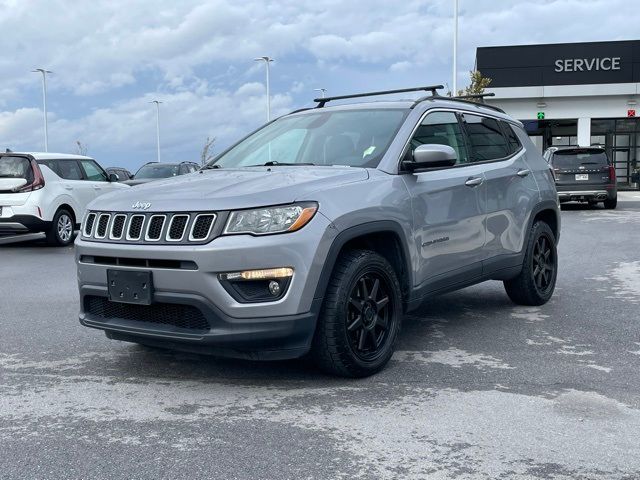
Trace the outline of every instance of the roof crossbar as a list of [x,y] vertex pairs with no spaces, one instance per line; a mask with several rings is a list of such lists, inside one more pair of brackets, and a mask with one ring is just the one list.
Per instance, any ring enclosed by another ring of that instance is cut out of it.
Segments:
[[433,86],[428,86],[391,90],[369,92],[347,95],[328,97],[314,99],[314,102],[318,102],[317,108],[323,108],[327,102],[338,100],[355,98],[375,96],[409,92],[430,91],[433,97],[437,97],[439,96],[437,92],[438,89],[443,89],[444,85],[431,85]]

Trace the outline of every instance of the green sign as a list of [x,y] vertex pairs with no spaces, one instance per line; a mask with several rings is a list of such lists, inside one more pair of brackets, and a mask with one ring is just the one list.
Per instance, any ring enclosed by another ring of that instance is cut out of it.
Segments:
[[537,119],[540,120],[541,120],[545,119],[545,113],[541,111],[539,112],[537,112]]

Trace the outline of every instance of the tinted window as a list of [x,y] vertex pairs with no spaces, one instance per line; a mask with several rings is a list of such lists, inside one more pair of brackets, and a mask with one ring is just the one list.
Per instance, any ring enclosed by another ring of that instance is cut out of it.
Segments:
[[521,144],[514,130],[509,124],[505,122],[501,122],[505,136],[506,136],[510,152],[513,153],[519,151],[521,148]]
[[509,148],[506,139],[502,133],[500,126],[497,120],[491,118],[473,115],[464,114],[465,127],[471,147],[471,158],[473,162],[493,160],[503,158],[509,155]]
[[166,178],[174,176],[179,175],[180,166],[172,164],[147,164],[140,168],[135,175],[136,180],[137,179]]
[[33,181],[33,173],[30,162],[27,158],[16,156],[0,156],[0,178],[24,178],[29,183]]
[[585,149],[581,150],[569,150],[565,151],[561,150],[557,151],[553,154],[552,161],[553,167],[561,169],[566,168],[570,169],[582,166],[586,168],[593,167],[600,167],[608,165],[608,159],[605,153],[601,150],[594,150]]
[[419,145],[428,144],[438,144],[451,146],[456,151],[457,157],[457,163],[467,163],[469,158],[461,128],[456,115],[452,112],[434,112],[427,115],[417,130],[410,143],[412,151]]
[[102,170],[94,161],[90,160],[80,160],[80,164],[81,163],[86,175],[86,179],[93,181],[106,181],[107,179],[105,174]]
[[56,160],[37,160],[38,164],[47,166],[49,168],[55,173],[59,176],[60,176],[60,174],[58,170],[58,165]]
[[58,171],[60,176],[65,179],[76,180],[83,180],[83,175],[78,164],[75,160],[58,160]]

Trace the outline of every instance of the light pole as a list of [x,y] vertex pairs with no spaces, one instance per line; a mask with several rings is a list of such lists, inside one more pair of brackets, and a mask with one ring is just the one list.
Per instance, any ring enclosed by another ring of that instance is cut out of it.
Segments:
[[453,67],[452,65],[453,72],[453,76],[452,83],[453,87],[452,96],[457,96],[457,65],[458,31],[458,8],[459,0],[454,0],[454,18],[453,53]]
[[154,103],[156,106],[156,114],[157,112],[156,119],[157,141],[157,162],[160,162],[161,157],[160,154],[160,137],[159,116],[159,105],[164,102],[162,102],[157,100],[152,101],[148,103]]
[[266,56],[262,56],[254,59],[256,61],[261,61],[265,63],[266,67],[266,86],[267,108],[267,121],[270,121],[270,116],[271,118],[270,111],[270,63],[274,61],[271,57]]
[[314,91],[320,91],[321,93],[321,98],[325,98],[325,94],[327,90],[326,88],[315,88]]
[[44,120],[44,142],[45,152],[48,152],[48,132],[47,109],[47,98],[46,79],[46,75],[54,72],[41,68],[36,69],[31,72],[38,73],[42,74],[43,102]]

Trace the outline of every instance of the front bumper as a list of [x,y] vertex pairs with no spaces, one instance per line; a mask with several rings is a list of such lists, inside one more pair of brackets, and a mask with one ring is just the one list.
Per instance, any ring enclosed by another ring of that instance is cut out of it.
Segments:
[[[315,296],[323,264],[336,232],[324,216],[317,213],[313,220],[300,231],[288,234],[257,237],[242,235],[218,237],[206,245],[137,245],[88,241],[79,236],[76,241],[76,255],[81,304],[80,321],[83,325],[104,330],[110,338],[125,340],[177,349],[238,357],[278,359],[300,357],[310,348],[321,299]],[[155,304],[185,305],[196,308],[208,322],[207,328],[195,331],[178,326],[115,315],[98,315],[87,306],[93,297],[104,300],[108,296],[107,269],[152,271]],[[295,269],[286,294],[273,302],[239,303],[225,289],[218,277],[220,273],[284,266]],[[173,268],[150,267],[154,262],[148,262],[146,267],[132,267],[132,260],[161,259]],[[177,267],[186,263],[197,266],[186,269]],[[99,259],[104,263],[89,263],[90,258]]]

